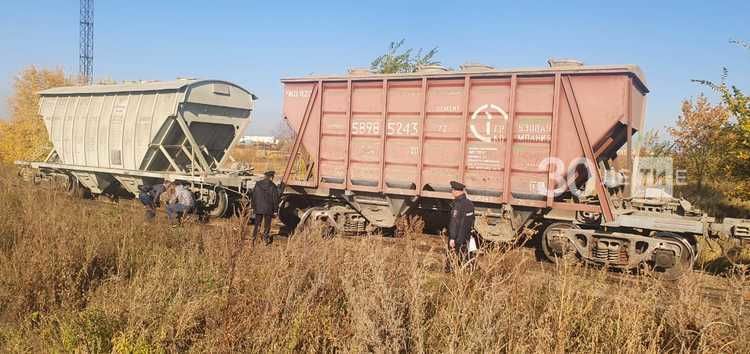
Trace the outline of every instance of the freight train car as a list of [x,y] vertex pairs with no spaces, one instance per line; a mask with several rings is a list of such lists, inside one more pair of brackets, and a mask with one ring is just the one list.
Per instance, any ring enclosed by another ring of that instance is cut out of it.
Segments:
[[139,186],[168,180],[188,182],[209,214],[216,216],[225,214],[232,202],[253,186],[258,177],[248,169],[226,169],[227,152],[234,146],[249,123],[256,96],[239,86],[225,81],[209,80],[178,80],[167,82],[146,82],[53,88],[40,92],[40,114],[43,119],[54,149],[44,162],[21,162],[17,163],[33,169],[35,179],[60,179],[71,193],[82,195],[107,193],[119,189],[137,195]]
[[743,238],[750,236],[750,224],[747,220],[709,218],[694,212],[687,203],[674,200],[657,202],[630,196],[621,176],[612,166],[621,148],[625,149],[626,166],[632,166],[631,137],[643,127],[647,87],[639,67],[628,65],[586,66],[574,61],[551,61],[547,68],[499,70],[483,65],[466,65],[456,72],[435,65],[408,74],[377,74],[352,69],[348,75],[316,76],[283,79],[284,117],[296,134],[290,160],[283,174],[284,198],[281,213],[282,221],[293,226],[302,223],[323,223],[345,233],[394,228],[399,217],[413,213],[446,221],[451,200],[449,180],[463,181],[468,195],[478,208],[475,228],[485,240],[512,241],[538,230],[542,232],[541,247],[548,258],[578,260],[623,268],[645,266],[676,274],[692,266],[697,253],[697,237],[722,235]]

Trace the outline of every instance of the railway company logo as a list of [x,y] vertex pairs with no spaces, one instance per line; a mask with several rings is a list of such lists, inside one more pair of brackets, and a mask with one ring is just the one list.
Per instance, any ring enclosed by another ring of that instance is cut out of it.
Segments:
[[[496,105],[492,104],[484,104],[476,109],[472,115],[470,125],[470,130],[474,137],[484,142],[491,143],[502,139],[505,123],[508,119],[508,115],[503,109]],[[501,120],[501,124],[495,124],[493,129],[493,120]]]

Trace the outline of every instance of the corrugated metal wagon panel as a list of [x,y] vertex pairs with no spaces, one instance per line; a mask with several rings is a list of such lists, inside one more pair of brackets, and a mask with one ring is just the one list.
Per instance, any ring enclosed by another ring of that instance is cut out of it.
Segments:
[[[232,83],[216,81],[178,80],[171,82],[153,82],[145,83],[56,88],[40,92],[41,99],[40,112],[61,163],[69,165],[135,170],[139,169],[181,171],[190,163],[185,147],[195,143],[194,155],[211,162],[202,168],[206,173],[224,159],[225,153],[236,141],[237,136],[247,125],[255,96]],[[178,122],[183,122],[190,133],[186,135]],[[173,155],[166,158],[163,154]]]
[[558,172],[568,179],[568,166],[581,159],[611,157],[627,140],[626,131],[634,132],[641,129],[645,89],[639,69],[631,66],[583,67],[575,68],[522,69],[503,71],[424,73],[389,75],[339,76],[284,79],[284,114],[293,129],[302,135],[297,142],[309,157],[307,173],[291,175],[292,167],[300,157],[292,158],[284,176],[290,185],[333,188],[449,198],[449,180],[464,181],[473,200],[544,207],[556,203],[549,190],[568,186],[553,176]]

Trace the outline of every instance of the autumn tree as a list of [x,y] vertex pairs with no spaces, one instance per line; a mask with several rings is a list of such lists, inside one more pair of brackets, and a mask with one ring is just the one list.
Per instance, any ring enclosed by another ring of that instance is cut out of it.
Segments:
[[[739,195],[746,197],[750,195],[750,150],[750,97],[741,88],[729,83],[729,68],[723,67],[721,78],[718,83],[710,80],[692,80],[709,87],[718,94],[727,110],[731,113],[732,120],[728,123],[727,130],[732,138],[726,151],[727,163],[732,175],[738,184],[737,188],[742,190]],[[729,42],[742,48],[750,50],[750,42],[738,40],[733,40]]]
[[11,163],[16,160],[31,160],[43,158],[52,149],[44,123],[38,114],[39,100],[37,92],[49,88],[67,85],[73,83],[66,78],[61,69],[50,70],[46,69],[41,69],[31,66],[22,71],[15,79],[13,86],[13,93],[8,100],[10,118],[8,122],[0,124],[0,162]]
[[668,157],[672,155],[673,151],[673,143],[662,138],[660,130],[656,129],[652,129],[639,134],[635,144],[638,146],[638,156],[659,157]]
[[682,104],[681,114],[675,127],[669,128],[669,132],[673,136],[676,161],[678,165],[686,169],[688,174],[688,180],[696,183],[699,189],[707,182],[713,182],[722,172],[726,173],[726,152],[730,141],[727,129],[727,125],[730,114],[724,105],[714,105],[710,103],[705,95],[701,94],[694,100],[685,100]]
[[434,59],[438,51],[438,47],[434,47],[423,54],[423,49],[414,50],[413,48],[402,50],[401,48],[405,41],[403,38],[399,41],[391,42],[386,53],[376,58],[371,64],[371,70],[380,73],[404,73],[415,72],[418,68],[422,66],[439,64],[440,62]]

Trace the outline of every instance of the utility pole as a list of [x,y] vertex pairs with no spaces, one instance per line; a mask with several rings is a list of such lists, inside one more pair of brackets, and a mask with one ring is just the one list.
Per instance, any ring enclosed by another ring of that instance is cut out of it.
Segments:
[[80,78],[83,84],[92,84],[93,80],[93,41],[94,27],[93,23],[94,19],[94,13],[93,0],[80,0],[80,20],[79,43],[79,72]]

